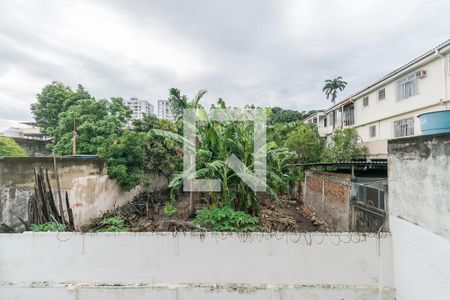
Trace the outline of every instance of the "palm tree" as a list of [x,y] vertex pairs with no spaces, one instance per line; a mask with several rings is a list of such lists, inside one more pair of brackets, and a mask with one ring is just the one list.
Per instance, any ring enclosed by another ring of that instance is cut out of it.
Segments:
[[334,105],[335,101],[335,100],[337,96],[337,91],[339,90],[340,91],[344,90],[347,84],[347,82],[342,80],[341,76],[338,77],[332,80],[329,79],[325,80],[325,84],[322,90],[326,95],[326,96],[328,100],[331,94],[332,99],[331,100]]
[[181,119],[183,115],[183,111],[186,109],[195,109],[200,107],[200,99],[208,92],[205,90],[200,90],[191,102],[186,95],[182,95],[180,90],[172,87],[169,91],[170,97],[169,95],[169,100],[171,108],[172,113],[176,121],[177,120]]

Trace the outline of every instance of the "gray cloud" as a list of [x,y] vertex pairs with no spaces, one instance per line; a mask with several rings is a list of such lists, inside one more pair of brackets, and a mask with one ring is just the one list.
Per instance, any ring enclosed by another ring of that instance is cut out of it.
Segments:
[[214,1],[204,0],[174,1],[0,1],[0,120],[0,126],[11,123],[4,120],[21,120],[30,118],[29,106],[42,87],[55,79],[73,86],[81,82],[96,98],[108,98],[112,96],[130,97],[135,96],[152,101],[167,97],[169,87],[180,87],[187,95],[194,95],[199,89],[208,88],[207,104],[214,102],[221,96],[231,105],[255,104],[259,106],[280,106],[304,110],[322,108],[329,105],[321,92],[322,80],[342,75],[350,84],[340,97],[345,97],[445,40],[449,38],[450,19],[446,16],[450,8],[450,2],[443,0],[432,1],[406,0],[392,2],[387,0],[355,1],[255,1]]

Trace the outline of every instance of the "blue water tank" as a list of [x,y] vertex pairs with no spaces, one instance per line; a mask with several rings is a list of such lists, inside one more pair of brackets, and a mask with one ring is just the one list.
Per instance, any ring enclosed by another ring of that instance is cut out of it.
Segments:
[[450,132],[450,110],[444,110],[440,111],[436,111],[432,112],[424,113],[418,116],[421,126],[421,130],[423,134],[436,134],[441,133]]

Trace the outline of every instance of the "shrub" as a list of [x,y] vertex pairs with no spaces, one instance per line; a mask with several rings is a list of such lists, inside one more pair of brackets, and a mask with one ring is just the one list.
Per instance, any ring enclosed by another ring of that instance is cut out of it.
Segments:
[[175,213],[176,213],[177,210],[176,209],[171,202],[167,202],[164,207],[164,215],[168,216],[169,217]]
[[363,158],[367,155],[368,151],[367,147],[361,146],[357,144],[360,138],[356,129],[352,128],[347,128],[343,129],[336,129],[333,134],[333,144],[324,151],[322,161],[348,161],[354,159],[359,159]]
[[0,137],[0,157],[3,156],[27,156],[27,155],[26,151],[17,144],[12,138],[6,137]]
[[128,231],[128,227],[125,224],[126,219],[124,217],[120,216],[112,216],[114,217],[109,217],[101,220],[100,223],[104,226],[96,231],[98,232],[123,232]]
[[31,224],[31,231],[36,232],[61,232],[65,231],[66,227],[64,224],[62,224],[55,222],[46,222],[48,223],[40,224]]
[[241,211],[236,211],[229,207],[218,207],[214,208],[208,209],[203,209],[198,211],[196,217],[193,221],[194,224],[204,227],[212,231],[218,231],[225,232],[223,231],[234,232],[251,232],[260,230],[259,222],[258,218]]

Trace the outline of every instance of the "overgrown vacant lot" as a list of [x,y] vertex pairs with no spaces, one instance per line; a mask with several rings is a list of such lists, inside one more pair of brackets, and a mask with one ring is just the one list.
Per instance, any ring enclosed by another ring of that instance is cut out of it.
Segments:
[[326,230],[326,225],[315,218],[314,214],[298,200],[281,197],[278,201],[268,200],[261,201],[259,211],[253,216],[224,207],[208,209],[206,204],[196,200],[195,208],[198,213],[194,218],[188,217],[189,198],[185,197],[171,205],[166,192],[142,192],[135,197],[133,201],[113,211],[106,212],[87,226],[83,227],[81,231],[102,232],[106,231],[113,232],[130,231],[137,232],[160,231],[238,231],[245,232],[254,231],[271,232],[280,231],[289,232],[322,231]]

